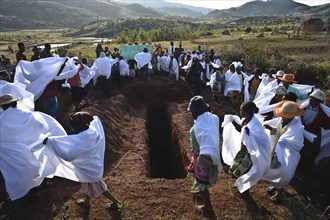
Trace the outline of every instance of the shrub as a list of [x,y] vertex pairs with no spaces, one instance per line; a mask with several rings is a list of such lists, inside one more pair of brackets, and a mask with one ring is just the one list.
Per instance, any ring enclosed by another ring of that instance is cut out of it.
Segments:
[[251,27],[247,27],[244,31],[245,33],[249,33],[253,30],[252,29]]
[[320,69],[321,70],[316,64],[308,62],[301,60],[303,61],[298,61],[292,62],[288,64],[288,71],[294,73],[295,73],[297,81],[302,84],[316,85],[316,87],[322,87],[326,79],[327,73],[322,71],[321,73]]
[[230,35],[230,31],[228,30],[224,30],[222,33],[222,35]]
[[244,59],[245,53],[242,47],[238,46],[231,47],[227,46],[220,48],[220,53],[223,58],[229,63],[231,63],[235,61],[240,61],[243,57]]

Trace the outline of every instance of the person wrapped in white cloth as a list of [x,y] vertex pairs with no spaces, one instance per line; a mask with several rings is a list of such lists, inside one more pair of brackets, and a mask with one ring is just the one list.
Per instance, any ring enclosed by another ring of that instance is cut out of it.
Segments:
[[209,105],[204,100],[202,96],[194,96],[190,101],[190,103],[187,109],[191,113],[194,120],[194,124],[190,131],[191,153],[191,160],[187,169],[188,171],[188,177],[192,177],[193,181],[192,191],[194,199],[200,197],[202,198],[202,204],[197,203],[197,208],[204,210],[208,210],[211,206],[210,197],[208,189],[210,187],[216,182],[218,175],[222,168],[222,165],[220,161],[219,140],[219,119],[217,115],[213,114],[209,111]]
[[226,115],[223,125],[224,126],[223,137],[224,139],[222,149],[223,161],[230,166],[229,172],[237,179],[235,185],[239,192],[236,193],[237,196],[243,198],[249,196],[249,189],[259,181],[267,170],[270,165],[271,157],[271,147],[270,140],[265,131],[265,129],[254,114],[258,113],[258,109],[252,101],[248,101],[241,105],[240,114],[243,119],[242,123],[237,116]]
[[143,50],[144,51],[137,54],[136,54],[134,58],[137,63],[137,67],[139,71],[139,75],[141,79],[149,79],[149,69],[152,69],[151,61],[150,63],[152,57],[151,56],[148,52],[148,48],[144,48]]
[[108,189],[106,184],[103,179],[105,144],[105,137],[103,127],[100,120],[97,116],[92,117],[88,112],[77,112],[69,116],[69,120],[75,134],[66,136],[50,137],[46,139],[47,147],[49,147],[62,159],[73,164],[75,175],[82,186],[82,190],[85,194],[86,198],[77,201],[78,205],[89,208],[90,206],[90,198],[97,198],[103,195],[113,202],[106,206],[117,208],[121,203]]
[[[6,190],[11,200],[15,200],[24,196],[33,188],[40,185],[49,174],[62,176],[54,171],[57,169],[51,169],[47,164],[48,159],[43,147],[42,142],[46,134],[55,136],[60,135],[66,135],[66,133],[62,126],[52,117],[46,114],[39,112],[33,112],[25,108],[18,107],[18,101],[21,99],[8,94],[0,96],[0,105],[3,110],[3,112],[0,117],[0,132],[1,136],[0,141],[0,169],[5,181]],[[34,147],[35,143],[39,141],[41,143],[40,147]]]
[[263,176],[262,179],[270,183],[272,187],[267,188],[267,192],[272,195],[271,201],[275,202],[279,202],[282,196],[283,188],[287,186],[292,179],[294,175],[301,156],[300,155],[300,150],[302,149],[304,141],[304,128],[302,124],[300,116],[301,116],[305,113],[296,102],[285,100],[280,102],[274,110],[275,115],[280,116],[272,120],[264,122],[264,126],[271,131],[270,136],[272,144],[272,159],[270,167]]

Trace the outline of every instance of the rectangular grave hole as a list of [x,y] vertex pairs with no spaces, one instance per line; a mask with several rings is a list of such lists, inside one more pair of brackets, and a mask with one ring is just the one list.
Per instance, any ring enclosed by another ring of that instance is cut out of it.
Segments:
[[183,161],[184,161],[180,152],[179,146],[176,146],[173,142],[173,138],[171,130],[171,123],[168,111],[168,104],[164,102],[154,102],[149,104],[147,110],[146,125],[148,136],[149,162],[149,176],[152,178],[159,178],[172,179],[183,178],[187,175],[184,169]]

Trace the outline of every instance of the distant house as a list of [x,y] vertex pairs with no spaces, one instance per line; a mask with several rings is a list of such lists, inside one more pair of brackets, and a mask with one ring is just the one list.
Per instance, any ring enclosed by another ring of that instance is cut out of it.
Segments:
[[307,21],[303,23],[302,32],[307,33],[307,32],[311,33],[315,33],[322,32],[325,22],[324,24],[323,20],[319,19],[310,19],[308,20]]

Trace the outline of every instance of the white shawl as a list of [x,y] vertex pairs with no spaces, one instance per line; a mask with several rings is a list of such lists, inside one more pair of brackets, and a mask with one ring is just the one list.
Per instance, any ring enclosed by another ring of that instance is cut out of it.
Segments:
[[151,59],[151,55],[149,53],[143,52],[139,52],[141,53],[136,54],[134,58],[136,60],[137,64],[137,68],[140,69],[147,64],[148,64],[148,68],[151,69],[152,67],[151,62],[150,64]]
[[225,73],[225,80],[226,84],[225,82],[224,95],[226,96],[228,95],[229,81],[231,77],[234,73],[229,70]]
[[179,76],[179,65],[176,59],[174,58],[173,58],[171,70],[174,74],[176,76],[176,80],[178,80]]
[[246,102],[250,100],[250,94],[248,88],[249,90],[249,82],[254,76],[253,74],[245,78],[243,82],[244,88],[244,102]]
[[[237,179],[236,182],[237,189],[242,193],[257,183],[262,177],[270,165],[271,157],[271,146],[269,138],[266,133],[264,128],[257,118],[253,117],[247,125],[242,127],[242,132],[240,133],[235,129],[231,122],[233,120],[239,123],[241,123],[238,116],[230,115],[225,115],[224,123],[221,125],[224,127],[223,132],[223,139],[222,154],[224,162],[230,166],[234,163],[234,159],[241,147],[241,142],[246,146],[252,162],[252,167],[248,172]],[[245,127],[249,127],[249,136],[245,131]]]
[[244,83],[244,79],[248,77],[244,72],[241,72],[242,77],[242,81],[243,85],[241,85],[241,82],[237,73],[236,71],[230,78],[228,82],[228,86],[227,91],[229,92],[233,91],[237,91],[242,92],[243,87]]
[[165,71],[169,72],[170,56],[166,55],[164,55],[160,57],[158,62],[160,63],[160,68]]
[[41,129],[39,125],[28,127],[21,127],[26,130],[37,139],[33,144],[31,139],[24,142],[18,142],[15,138],[8,140],[13,142],[1,142],[0,146],[1,152],[0,157],[1,161],[0,165],[0,169],[4,177],[7,191],[12,201],[18,199],[24,196],[30,189],[39,185],[45,177],[51,178],[57,176],[79,182],[94,182],[98,181],[102,178],[104,166],[105,137],[103,128],[99,118],[95,116],[88,130],[75,135],[71,135],[67,136],[64,130],[60,126],[56,120],[45,114],[33,112],[39,120],[40,118],[52,128],[48,132],[47,136],[50,135],[49,139],[46,146],[42,144],[43,140],[46,135],[42,135],[46,130]]
[[222,167],[221,161],[220,161],[219,138],[219,117],[209,112],[205,112],[196,119],[194,126],[194,130],[196,139],[200,147],[200,155],[207,155],[211,156],[212,159],[214,164],[217,165],[218,171],[219,172],[221,171]]
[[255,97],[255,99],[261,94],[263,93],[263,90],[270,81],[269,82],[269,77],[267,73],[263,73],[261,76],[261,81],[258,87]]
[[128,63],[124,60],[120,60],[119,63],[119,68],[121,77],[122,76],[129,76],[129,67]]
[[49,148],[48,155],[49,158],[57,163],[56,172],[51,173],[47,173],[47,176],[60,176],[75,181],[88,183],[99,181],[102,177],[104,169],[105,137],[103,127],[100,120],[97,116],[94,116],[89,129],[74,135],[51,137],[48,138],[47,147]]
[[[35,110],[34,109],[34,95],[25,89],[27,87],[23,84],[18,82],[12,83],[6,81],[0,80],[0,96],[8,94],[11,94],[13,97],[17,98],[21,98],[17,103],[17,107],[21,109],[25,109],[31,111]],[[1,112],[0,114],[1,116]]]
[[97,78],[100,76],[105,76],[107,80],[108,79],[109,79],[111,75],[111,69],[114,62],[114,61],[106,57],[100,57],[95,60],[93,65],[92,68],[97,70],[96,71],[93,79],[95,85],[96,84]]
[[16,69],[14,81],[22,83],[26,86],[26,90],[34,94],[34,100],[37,100],[41,95],[48,84],[54,80],[60,69],[62,65],[66,60],[66,58],[54,57],[50,57],[31,62],[22,60],[17,64]]
[[96,70],[97,68],[95,66],[91,68],[90,69],[87,65],[83,64],[84,68],[84,69],[79,72],[80,79],[81,81],[82,87],[85,87],[95,75],[96,74]]
[[41,143],[46,136],[43,134],[54,135],[66,135],[66,133],[60,124],[55,119],[48,115],[40,112],[32,112],[15,108],[9,108],[0,116],[0,132],[1,136],[0,143],[0,169],[4,177],[7,191],[12,201],[22,197],[32,188],[39,185],[44,179],[43,171],[45,166],[45,156],[44,149],[39,147],[35,147],[35,142]]
[[[272,146],[275,150],[278,160],[281,164],[280,168],[274,169],[269,168],[262,178],[262,179],[269,182],[276,187],[286,187],[292,179],[300,159],[300,151],[303,146],[304,138],[303,134],[304,128],[301,122],[300,117],[295,117],[288,125],[289,127],[285,133],[278,139],[277,143],[275,143],[276,138],[270,137],[272,142]],[[265,122],[264,125],[269,125],[273,127],[277,127],[278,123],[281,123],[281,118],[275,118],[275,119]]]

